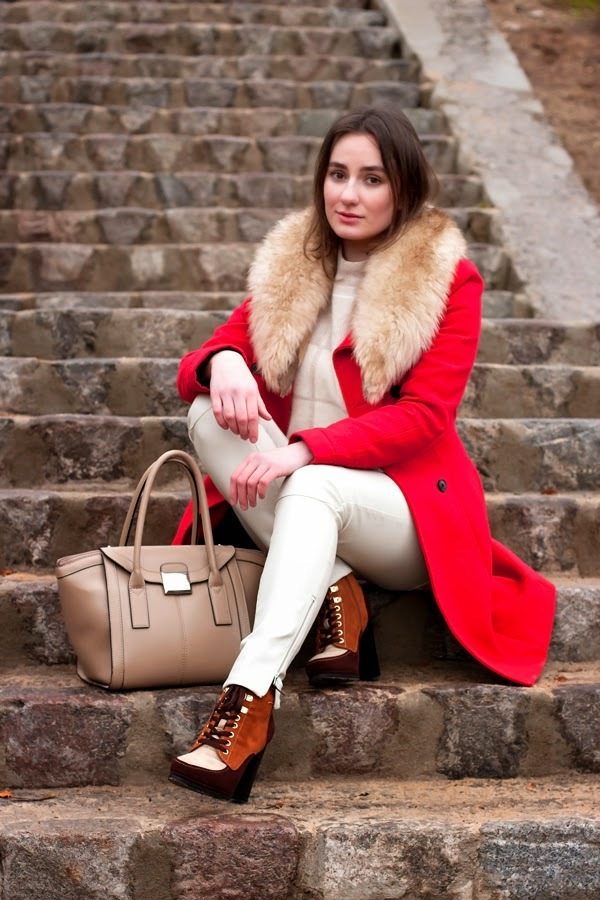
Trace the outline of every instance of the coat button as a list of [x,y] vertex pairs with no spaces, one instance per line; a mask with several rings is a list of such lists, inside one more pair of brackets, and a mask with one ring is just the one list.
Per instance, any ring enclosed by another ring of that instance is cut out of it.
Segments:
[[441,479],[437,481],[437,486],[440,492],[445,492],[447,489],[447,483],[445,480]]

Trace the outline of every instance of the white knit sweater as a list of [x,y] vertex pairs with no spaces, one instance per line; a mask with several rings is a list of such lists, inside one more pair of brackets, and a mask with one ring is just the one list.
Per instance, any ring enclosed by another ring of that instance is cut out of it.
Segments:
[[332,352],[343,340],[349,332],[352,310],[360,280],[364,272],[366,260],[353,262],[345,260],[340,252],[330,303],[319,317],[294,381],[291,416],[288,435],[300,429],[326,426],[347,416],[347,411],[333,365]]

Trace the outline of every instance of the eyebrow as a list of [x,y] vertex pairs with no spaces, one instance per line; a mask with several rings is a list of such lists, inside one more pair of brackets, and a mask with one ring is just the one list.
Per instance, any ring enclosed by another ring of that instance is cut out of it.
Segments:
[[[385,172],[384,166],[374,165],[371,166],[365,166],[361,167],[360,171],[378,171]],[[329,162],[328,167],[333,167],[347,169],[347,166],[344,164],[333,160]]]

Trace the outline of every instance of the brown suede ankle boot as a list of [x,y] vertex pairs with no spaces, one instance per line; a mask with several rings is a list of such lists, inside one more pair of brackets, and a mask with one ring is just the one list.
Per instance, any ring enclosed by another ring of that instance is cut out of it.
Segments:
[[207,723],[200,733],[189,753],[203,746],[212,747],[221,764],[221,768],[205,768],[177,758],[172,761],[169,779],[178,785],[222,799],[237,802],[246,802],[250,794],[264,751],[274,734],[273,711],[275,690],[273,686],[262,699],[241,686],[231,685],[224,689]]
[[[311,685],[324,685],[362,679],[369,680],[377,678],[380,673],[373,633],[363,592],[355,576],[351,572],[329,588],[317,620],[316,655],[311,658],[305,667]],[[321,655],[328,646],[339,648],[345,652],[330,656]]]

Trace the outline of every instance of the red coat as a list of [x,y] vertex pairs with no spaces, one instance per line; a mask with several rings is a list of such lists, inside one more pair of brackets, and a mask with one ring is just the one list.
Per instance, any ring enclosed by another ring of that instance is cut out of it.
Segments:
[[[437,603],[452,633],[476,659],[506,679],[529,686],[536,681],[545,663],[555,610],[555,587],[490,535],[482,483],[455,430],[455,419],[476,355],[480,328],[482,280],[474,265],[462,257],[463,240],[443,213],[432,210],[398,242],[369,260],[352,320],[352,331],[333,353],[333,362],[349,415],[330,426],[299,431],[290,440],[304,440],[314,455],[313,463],[382,470],[399,485],[411,509]],[[252,294],[200,349],[187,354],[180,363],[177,388],[188,403],[207,388],[197,381],[196,370],[212,353],[228,348],[239,351],[255,375],[262,396],[276,423],[286,434],[291,412],[290,388],[303,345],[331,289],[320,265],[296,252],[306,215],[296,214],[280,223],[263,244],[249,276]],[[217,521],[227,504],[208,481],[209,503]],[[181,523],[174,542],[184,542],[190,522],[189,509]]]

